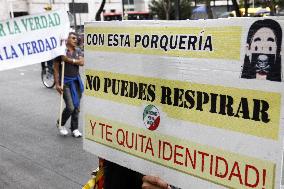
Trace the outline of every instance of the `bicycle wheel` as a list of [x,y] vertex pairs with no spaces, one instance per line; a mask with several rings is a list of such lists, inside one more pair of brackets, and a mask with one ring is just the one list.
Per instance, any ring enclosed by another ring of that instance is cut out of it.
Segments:
[[47,66],[42,70],[41,74],[41,78],[44,86],[48,88],[53,88],[55,84],[55,82],[53,74],[53,70],[52,70]]

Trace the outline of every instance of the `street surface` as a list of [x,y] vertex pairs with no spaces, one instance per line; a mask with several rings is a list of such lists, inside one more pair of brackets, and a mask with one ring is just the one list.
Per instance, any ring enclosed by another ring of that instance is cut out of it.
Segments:
[[[70,136],[64,137],[58,135],[58,131],[55,125],[59,110],[60,98],[55,89],[46,89],[41,82],[41,65],[38,64],[30,66],[0,72],[0,164],[0,189],[72,189],[79,189],[89,180],[91,171],[99,166],[97,157],[83,150],[82,138],[74,138]],[[82,118],[80,122],[79,130],[82,131]],[[69,121],[66,126],[69,128]]]

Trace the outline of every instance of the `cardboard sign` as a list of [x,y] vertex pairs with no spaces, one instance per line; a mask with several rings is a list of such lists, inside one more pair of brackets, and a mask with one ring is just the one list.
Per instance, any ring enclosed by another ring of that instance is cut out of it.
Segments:
[[52,11],[41,14],[28,16],[18,17],[17,18],[3,21],[0,22],[0,70],[4,70],[29,65],[46,61],[50,60],[60,55],[64,55],[66,49],[64,40],[67,39],[69,31],[70,25],[68,17],[67,12],[63,10],[59,10],[57,11]]
[[283,41],[284,21],[276,18],[237,18],[233,19],[204,20],[192,21],[102,22],[86,23],[85,28],[85,92],[83,108],[84,120],[84,149],[99,156],[145,174],[158,175],[173,185],[186,189],[223,188],[246,188],[279,189],[281,180],[283,125],[283,65]]

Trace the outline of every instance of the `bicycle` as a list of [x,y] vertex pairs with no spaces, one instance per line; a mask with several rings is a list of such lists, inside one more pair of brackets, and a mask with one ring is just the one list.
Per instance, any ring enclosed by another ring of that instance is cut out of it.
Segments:
[[41,78],[43,85],[47,88],[53,88],[55,84],[55,82],[53,74],[53,60],[50,60],[48,61],[40,63],[42,64]]

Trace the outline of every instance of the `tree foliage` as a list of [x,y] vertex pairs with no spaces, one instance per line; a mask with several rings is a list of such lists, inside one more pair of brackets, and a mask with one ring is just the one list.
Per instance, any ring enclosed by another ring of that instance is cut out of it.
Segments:
[[262,2],[262,6],[265,7],[269,7],[271,11],[271,15],[275,15],[276,11],[276,6],[278,6],[278,7],[283,9],[284,7],[284,1],[282,0],[263,0]]
[[[149,6],[150,11],[152,15],[157,17],[158,19],[165,20],[172,20],[176,19],[176,1],[172,0],[152,0]],[[191,14],[191,0],[180,0],[180,19],[186,19],[190,18]]]

